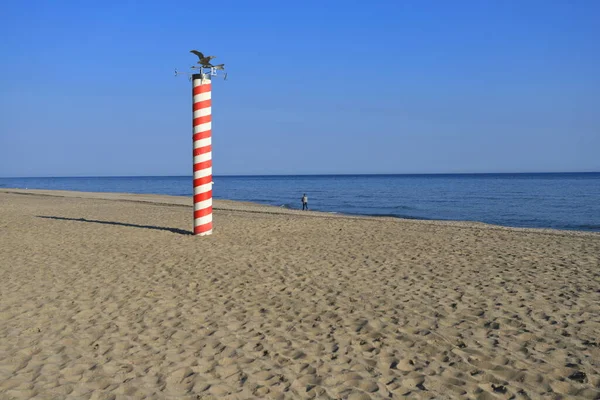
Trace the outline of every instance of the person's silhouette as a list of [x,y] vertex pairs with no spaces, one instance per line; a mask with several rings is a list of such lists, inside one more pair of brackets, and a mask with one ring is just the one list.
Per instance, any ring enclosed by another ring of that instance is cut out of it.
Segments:
[[308,210],[308,197],[304,193],[302,197],[301,199],[302,203],[302,209],[304,210]]

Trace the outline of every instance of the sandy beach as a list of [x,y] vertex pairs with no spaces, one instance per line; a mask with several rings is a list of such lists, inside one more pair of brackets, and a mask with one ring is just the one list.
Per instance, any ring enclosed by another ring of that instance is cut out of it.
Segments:
[[477,223],[422,221],[347,216],[297,211],[230,201],[215,201],[215,234],[203,238],[191,235],[192,198],[164,196],[0,189],[0,399],[138,399],[235,399],[264,398],[381,399],[396,398],[435,399],[458,398],[487,399],[600,399],[600,233],[505,228]]

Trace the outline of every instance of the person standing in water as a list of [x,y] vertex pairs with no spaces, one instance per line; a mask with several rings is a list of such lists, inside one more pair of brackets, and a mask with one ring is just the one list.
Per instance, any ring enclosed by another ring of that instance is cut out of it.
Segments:
[[305,193],[302,197],[301,199],[302,203],[302,210],[308,210],[308,198]]

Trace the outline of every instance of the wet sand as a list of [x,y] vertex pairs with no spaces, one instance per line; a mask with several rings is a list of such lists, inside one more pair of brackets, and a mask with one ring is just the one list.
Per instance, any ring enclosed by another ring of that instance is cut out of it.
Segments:
[[600,234],[499,227],[476,223],[399,220],[391,218],[348,217],[226,201],[215,202],[215,234],[203,238],[191,235],[191,199],[183,197],[0,189],[0,399],[125,398],[187,399],[212,398],[332,398],[336,399],[431,398],[554,398],[600,399]]

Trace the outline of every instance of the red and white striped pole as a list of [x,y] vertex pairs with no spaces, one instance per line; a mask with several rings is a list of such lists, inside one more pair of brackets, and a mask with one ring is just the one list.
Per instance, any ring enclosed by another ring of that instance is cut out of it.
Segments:
[[192,74],[193,90],[193,186],[194,194],[193,198],[194,208],[194,235],[208,235],[212,233],[213,224],[212,221],[212,158],[211,135],[211,78],[209,74]]

